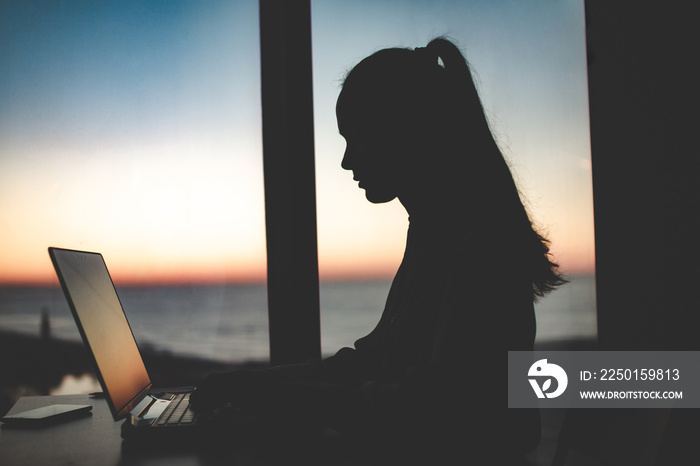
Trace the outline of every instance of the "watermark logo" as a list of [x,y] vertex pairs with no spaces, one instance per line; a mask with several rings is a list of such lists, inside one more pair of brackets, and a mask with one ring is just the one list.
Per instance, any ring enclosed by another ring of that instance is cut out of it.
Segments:
[[[535,362],[530,368],[528,372],[529,381],[538,398],[555,398],[561,395],[566,389],[568,382],[568,378],[566,373],[560,366],[547,362],[547,359],[542,359]],[[556,380],[556,386],[553,391],[549,391],[552,387],[552,379]],[[538,379],[542,379],[544,383],[540,386]]]

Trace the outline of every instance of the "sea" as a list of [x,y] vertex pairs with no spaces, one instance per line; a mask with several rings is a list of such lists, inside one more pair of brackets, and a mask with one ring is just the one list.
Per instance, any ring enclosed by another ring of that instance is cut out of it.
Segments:
[[[116,287],[139,347],[185,356],[192,356],[224,362],[269,361],[266,284],[166,286],[140,287],[120,286],[117,282]],[[335,281],[320,283],[322,354],[328,356],[371,331],[379,320],[391,281]],[[536,303],[537,342],[574,339],[596,338],[595,279],[593,275],[568,276],[570,282]],[[59,287],[0,287],[0,330],[39,336],[43,313],[48,316],[51,337],[79,341],[80,337],[62,292]]]

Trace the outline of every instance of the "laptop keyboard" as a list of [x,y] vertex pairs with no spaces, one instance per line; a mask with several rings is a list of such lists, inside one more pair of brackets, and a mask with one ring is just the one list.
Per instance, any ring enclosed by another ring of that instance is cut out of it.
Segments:
[[189,393],[184,394],[177,394],[158,419],[156,425],[163,425],[191,424],[195,421],[196,413],[189,408]]

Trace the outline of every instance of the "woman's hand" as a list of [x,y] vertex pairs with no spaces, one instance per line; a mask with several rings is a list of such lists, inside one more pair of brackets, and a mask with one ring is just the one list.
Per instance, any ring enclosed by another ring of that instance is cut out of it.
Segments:
[[273,392],[277,391],[275,384],[253,371],[235,371],[237,372],[216,373],[210,374],[201,385],[196,388],[190,398],[191,407],[199,412],[210,412],[229,404],[235,408],[246,410],[258,410],[269,406],[273,401]]

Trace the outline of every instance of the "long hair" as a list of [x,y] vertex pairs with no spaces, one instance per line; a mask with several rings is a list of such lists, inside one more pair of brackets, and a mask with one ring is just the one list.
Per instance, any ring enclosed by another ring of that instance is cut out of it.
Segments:
[[464,213],[480,232],[479,237],[509,256],[509,263],[515,264],[518,273],[532,283],[533,298],[540,297],[565,282],[550,254],[548,240],[534,228],[503,155],[492,134],[468,63],[458,48],[446,38],[433,39],[424,49],[393,48],[380,50],[357,64],[346,77],[339,102],[351,94],[353,107],[362,109],[370,126],[380,127],[384,133],[401,135],[395,139],[412,148],[403,153],[422,154],[404,162],[415,172],[420,172],[421,183],[432,183],[432,188]]

